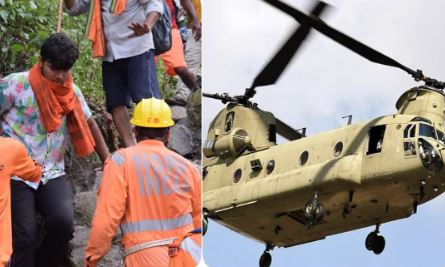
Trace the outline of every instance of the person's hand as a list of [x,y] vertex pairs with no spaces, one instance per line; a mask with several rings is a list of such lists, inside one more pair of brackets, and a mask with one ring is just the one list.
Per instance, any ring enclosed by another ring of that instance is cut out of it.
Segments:
[[194,39],[197,41],[199,41],[201,37],[202,28],[201,23],[197,20],[195,21],[193,21],[192,25],[191,23],[191,28],[192,32],[194,35]]
[[143,23],[131,23],[131,25],[128,25],[128,28],[132,30],[134,32],[128,37],[131,38],[141,36],[150,32],[151,30],[151,29],[147,24]]

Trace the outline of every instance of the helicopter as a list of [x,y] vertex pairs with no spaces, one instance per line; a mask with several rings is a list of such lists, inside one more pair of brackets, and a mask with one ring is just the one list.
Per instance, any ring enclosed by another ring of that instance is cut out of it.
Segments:
[[[364,123],[354,124],[314,136],[305,136],[305,132],[293,130],[269,112],[263,111],[252,101],[256,87],[275,82],[280,73],[271,74],[267,71],[260,72],[254,83],[243,95],[233,96],[226,94],[205,94],[228,104],[212,122],[204,149],[204,207],[208,217],[238,232],[268,244],[262,258],[263,266],[267,266],[269,251],[273,246],[287,247],[321,239],[330,235],[372,225],[378,226],[367,238],[366,247],[378,255],[384,249],[384,238],[378,233],[380,224],[409,216],[417,211],[417,206],[443,193],[443,165],[442,161],[443,135],[443,83],[426,77],[419,71],[412,70],[384,55],[334,30],[314,16],[321,9],[319,4],[313,11],[314,15],[308,17],[277,1],[265,1],[275,4],[300,18],[302,27],[295,31],[296,36],[306,24],[306,31],[315,29],[323,33],[341,37],[338,42],[374,61],[402,69],[424,83],[404,93],[397,103],[398,112],[393,115],[380,117]],[[280,145],[276,144],[276,133],[283,135],[291,141]],[[287,41],[278,55],[291,45],[297,51],[295,37],[292,41]],[[263,69],[277,70],[281,68],[271,63]]]

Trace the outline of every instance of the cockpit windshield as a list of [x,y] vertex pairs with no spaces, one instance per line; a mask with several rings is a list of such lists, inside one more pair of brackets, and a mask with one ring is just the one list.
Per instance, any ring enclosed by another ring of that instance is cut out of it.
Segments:
[[441,131],[437,130],[437,136],[436,133],[436,129],[430,125],[424,124],[421,123],[419,126],[419,135],[422,136],[433,138],[445,145],[445,140],[444,133]]
[[434,128],[431,125],[421,124],[419,126],[419,135],[421,136],[430,137],[436,139],[437,139],[436,132]]

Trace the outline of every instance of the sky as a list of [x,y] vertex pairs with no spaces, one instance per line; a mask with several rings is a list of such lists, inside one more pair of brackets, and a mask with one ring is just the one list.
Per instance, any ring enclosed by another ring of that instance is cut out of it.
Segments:
[[[313,31],[307,41],[275,85],[259,88],[254,99],[262,109],[272,112],[295,129],[307,127],[307,135],[313,135],[345,125],[347,121],[341,117],[352,114],[354,123],[394,113],[396,100],[406,90],[418,84],[406,73],[398,69],[372,63],[348,50],[317,32]],[[203,91],[208,93],[227,92],[233,94],[243,94],[263,67],[298,24],[292,18],[260,0],[234,0],[216,1],[203,1]],[[445,81],[445,22],[444,18],[445,2],[440,0],[388,0],[333,0],[327,2],[333,6],[322,18],[330,25],[413,69],[421,69],[428,76]],[[272,266],[351,267],[398,267],[445,267],[445,194],[425,204],[420,206],[417,214],[405,219],[383,224],[380,229],[386,240],[385,252],[377,256],[365,249],[364,240],[374,226],[328,237],[324,240],[289,248],[275,248],[272,252]],[[258,266],[258,260],[264,249],[264,244],[244,237],[211,221],[204,242],[204,259],[207,265],[212,267],[241,266]],[[203,137],[207,135],[208,125],[223,105],[215,100],[203,99]],[[301,0],[289,0],[285,2],[307,13],[315,1]]]

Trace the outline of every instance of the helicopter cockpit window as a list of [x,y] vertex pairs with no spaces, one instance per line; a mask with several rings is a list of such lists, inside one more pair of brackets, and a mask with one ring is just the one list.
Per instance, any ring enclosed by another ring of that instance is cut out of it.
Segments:
[[[403,144],[404,152],[405,156],[415,156],[416,154],[416,150],[415,141],[411,140],[407,140],[409,141],[404,141]],[[408,125],[407,125],[404,131],[404,138],[414,138],[416,135],[416,124],[410,124]]]
[[366,154],[368,155],[376,153],[380,153],[382,150],[384,135],[386,128],[385,124],[380,126],[376,126],[371,128],[369,132],[369,138],[368,149]]
[[225,132],[230,132],[233,126],[234,122],[234,113],[232,110],[231,112],[227,113],[225,121],[225,125],[224,128]]
[[436,132],[434,128],[430,125],[423,124],[419,124],[419,135],[421,136],[430,137],[436,139],[437,139]]
[[413,125],[410,130],[409,135],[410,138],[414,138],[416,134],[416,125]]
[[404,136],[402,137],[407,138],[414,138],[416,133],[416,125],[414,124],[411,124],[407,125],[404,131]]

